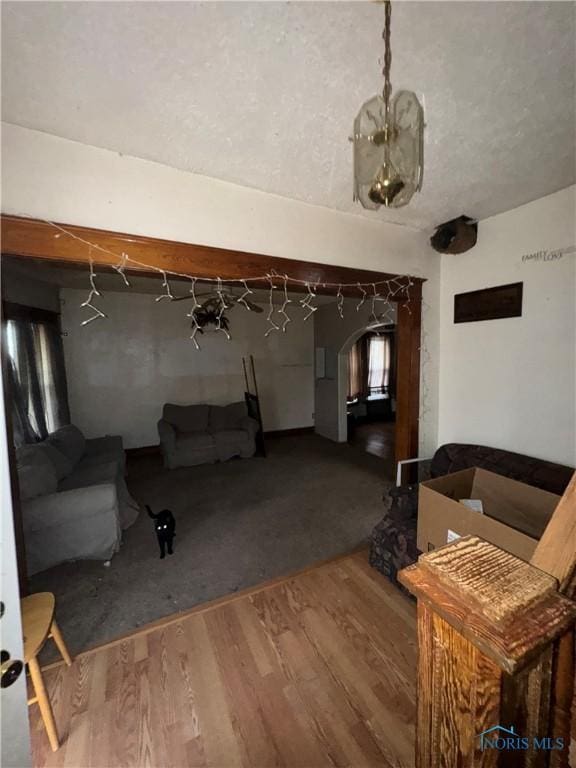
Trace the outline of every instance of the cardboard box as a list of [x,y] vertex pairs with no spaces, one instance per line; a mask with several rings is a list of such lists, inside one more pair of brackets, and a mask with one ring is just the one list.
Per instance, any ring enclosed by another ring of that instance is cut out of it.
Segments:
[[[531,558],[537,543],[559,501],[559,496],[478,468],[471,468],[421,483],[419,487],[417,546],[420,551],[426,552],[446,544],[459,536],[474,534],[527,561]],[[458,499],[481,499],[484,513],[477,513],[461,503]]]

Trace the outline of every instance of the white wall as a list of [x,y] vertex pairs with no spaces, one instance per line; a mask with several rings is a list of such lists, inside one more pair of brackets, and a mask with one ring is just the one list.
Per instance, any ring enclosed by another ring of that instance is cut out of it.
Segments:
[[3,123],[2,210],[7,213],[138,234],[332,264],[425,277],[424,299],[432,308],[425,326],[432,363],[428,366],[426,388],[430,393],[421,431],[430,447],[435,446],[437,418],[438,300],[440,258],[428,247],[426,234],[411,228],[383,223],[379,212],[372,218],[347,214],[188,173],[154,163]]
[[238,307],[228,313],[232,339],[228,342],[223,334],[207,333],[198,337],[202,351],[196,351],[190,339],[189,307],[187,303],[156,302],[152,294],[103,292],[97,304],[109,317],[81,327],[87,311],[79,306],[86,297],[86,290],[62,289],[62,320],[70,404],[72,421],[90,438],[106,434],[121,434],[127,448],[158,444],[156,425],[165,402],[182,404],[199,403],[225,404],[243,399],[245,390],[242,355],[254,354],[265,431],[312,426],[313,407],[313,327],[295,318],[281,338],[277,332],[264,339],[267,326],[265,313],[257,314]]
[[[576,244],[576,187],[572,187],[479,223],[478,245],[466,254],[442,257],[441,292],[439,442],[457,441],[485,444],[576,466],[576,314],[576,257],[574,253],[553,260],[521,259],[524,254],[567,248]],[[523,282],[523,317],[463,324],[453,324],[453,294],[519,281]]]

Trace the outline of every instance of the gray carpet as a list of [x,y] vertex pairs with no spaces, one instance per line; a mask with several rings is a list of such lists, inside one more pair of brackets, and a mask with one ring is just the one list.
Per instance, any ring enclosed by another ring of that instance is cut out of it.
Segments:
[[[161,561],[152,522],[144,512],[125,534],[121,550],[107,567],[97,562],[84,561],[59,566],[31,578],[31,591],[53,591],[57,598],[57,619],[73,654],[116,637],[159,618],[313,564],[314,562],[352,550],[366,539],[383,514],[382,494],[391,482],[385,478],[384,461],[348,444],[339,445],[311,434],[268,439],[268,458],[236,459],[225,463],[165,471],[158,456],[137,457],[128,462],[128,485],[134,497],[142,504],[148,503],[154,511],[169,507],[176,517],[175,553]],[[52,656],[48,649],[44,661]]]

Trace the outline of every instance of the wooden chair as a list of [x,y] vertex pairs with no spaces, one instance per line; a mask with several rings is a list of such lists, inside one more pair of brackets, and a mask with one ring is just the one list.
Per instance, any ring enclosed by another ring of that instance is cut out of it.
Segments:
[[58,736],[51,706],[45,687],[37,657],[48,638],[53,639],[65,662],[69,666],[73,663],[60,631],[54,619],[55,599],[52,593],[45,592],[31,595],[21,600],[22,623],[24,644],[24,660],[28,667],[36,696],[28,700],[28,705],[38,703],[52,750],[56,751],[59,747]]

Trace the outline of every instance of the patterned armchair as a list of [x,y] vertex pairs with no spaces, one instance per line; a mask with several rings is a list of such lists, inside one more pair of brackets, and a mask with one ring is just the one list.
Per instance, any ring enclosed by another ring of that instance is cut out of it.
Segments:
[[[473,467],[478,467],[562,496],[574,472],[574,468],[499,449],[476,445],[451,443],[441,446],[436,452],[430,464],[430,477],[434,478]],[[397,572],[417,560],[419,553],[416,546],[416,538],[418,514],[418,484],[393,487],[384,498],[386,512],[381,522],[377,524],[372,533],[370,551],[370,564],[403,589],[397,580]]]

